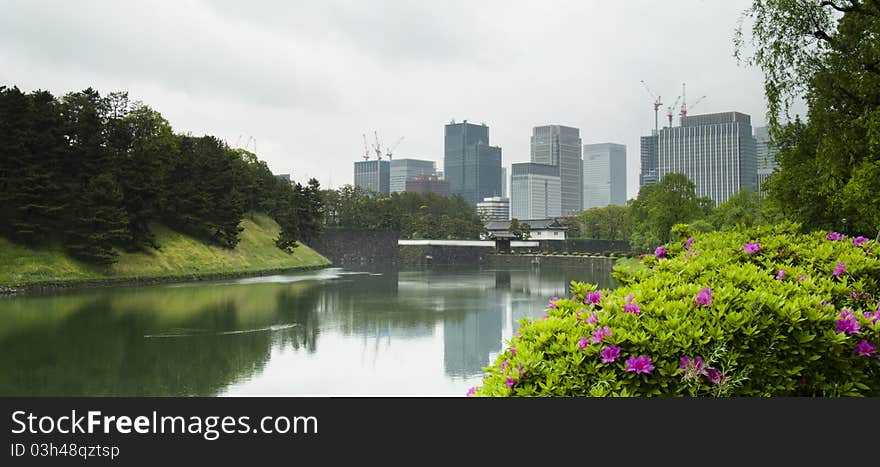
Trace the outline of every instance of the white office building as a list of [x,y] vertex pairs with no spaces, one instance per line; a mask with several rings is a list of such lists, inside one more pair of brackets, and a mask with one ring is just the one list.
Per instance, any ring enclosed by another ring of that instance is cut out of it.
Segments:
[[561,204],[561,183],[557,166],[533,163],[519,163],[511,165],[511,219],[541,219],[561,216],[562,211]]

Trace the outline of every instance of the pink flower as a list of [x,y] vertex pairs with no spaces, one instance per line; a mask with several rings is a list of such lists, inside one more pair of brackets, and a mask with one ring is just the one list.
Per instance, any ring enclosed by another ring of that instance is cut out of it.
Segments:
[[589,341],[593,343],[598,343],[602,341],[604,337],[608,337],[612,335],[611,329],[607,326],[605,326],[595,330],[591,333],[593,337]]
[[506,383],[507,387],[511,388],[518,382],[517,379],[509,377],[506,379]]
[[870,320],[872,324],[876,324],[880,319],[880,308],[877,309],[877,310],[872,313],[868,312],[863,312],[863,316],[868,320]]
[[588,346],[589,342],[589,338],[588,337],[584,337],[578,341],[578,347],[582,350],[586,348]]
[[623,311],[628,312],[638,315],[640,314],[640,309],[637,303],[633,301],[633,297],[631,294],[627,296],[627,303],[623,305]]
[[631,356],[627,359],[625,371],[628,372],[634,372],[637,374],[643,373],[648,374],[655,368],[652,364],[652,359],[645,355],[638,356],[640,357]]
[[551,308],[555,309],[557,308],[557,304],[556,302],[560,300],[559,297],[554,296],[548,303],[548,307]]
[[853,245],[858,246],[865,242],[869,241],[869,239],[865,237],[861,236],[860,236],[853,239]]
[[707,375],[706,364],[699,355],[692,360],[689,356],[685,355],[680,360],[681,364],[679,369],[685,372],[685,379],[691,378],[696,380],[699,379],[700,375]]
[[693,237],[689,237],[685,243],[684,244],[684,249],[689,250],[692,246],[695,240]]
[[702,289],[699,293],[694,300],[695,304],[702,306],[706,306],[710,305],[713,301],[712,291],[709,287],[705,287],[707,288]]
[[802,274],[798,276],[798,280],[801,281],[805,281],[807,278],[807,276]]
[[586,320],[587,323],[590,324],[596,324],[598,320],[598,316],[596,312],[593,312]]
[[621,348],[615,345],[611,345],[606,347],[599,353],[602,358],[602,363],[610,363],[616,361],[620,356]]
[[724,376],[721,372],[714,368],[709,368],[706,373],[709,380],[711,382],[714,384],[718,384],[722,382],[724,378]]
[[871,344],[866,340],[862,340],[855,346],[853,354],[860,355],[869,356],[876,352],[876,346]]
[[742,248],[743,251],[750,255],[758,252],[762,250],[761,249],[760,243],[756,242],[747,242]]
[[838,276],[842,275],[845,271],[846,270],[846,266],[845,262],[842,262],[837,264],[833,272],[833,276]]
[[685,253],[684,257],[685,259],[689,259],[690,257],[698,255],[699,252],[696,250],[689,250]]
[[596,304],[601,300],[602,296],[602,295],[601,291],[597,291],[593,292],[589,292],[587,295],[587,301],[592,304]]
[[658,246],[655,250],[654,255],[659,259],[661,259],[665,258],[666,252],[665,248],[662,246]]
[[519,373],[522,373],[523,371],[523,366],[522,364],[518,364],[517,369]]
[[784,279],[785,275],[785,271],[782,269],[780,269],[777,274],[776,277],[777,280],[781,280]]
[[471,387],[467,392],[467,397],[471,397],[476,394],[477,388],[477,387]]
[[516,348],[514,347],[510,347],[508,350],[511,355],[515,356],[517,352]]
[[836,321],[836,333],[855,334],[860,332],[860,327],[852,311],[848,310],[843,310],[839,315],[840,319]]
[[500,371],[504,371],[509,367],[509,363],[506,359],[500,366]]
[[840,240],[842,237],[841,233],[836,232],[832,232],[826,235],[826,240],[829,241],[836,241]]

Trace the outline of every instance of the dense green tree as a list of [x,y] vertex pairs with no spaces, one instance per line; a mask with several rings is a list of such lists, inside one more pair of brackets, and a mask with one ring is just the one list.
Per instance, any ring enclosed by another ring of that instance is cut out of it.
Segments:
[[630,207],[632,211],[632,228],[631,245],[637,250],[648,250],[659,244],[668,242],[671,238],[671,230],[674,225],[704,218],[711,212],[713,202],[707,198],[697,196],[695,184],[682,174],[667,174],[656,184],[641,187],[639,194]]
[[628,206],[612,205],[603,207],[595,207],[583,212],[578,216],[584,225],[583,236],[587,238],[603,240],[621,241],[629,241],[632,232],[630,208]]
[[[777,157],[781,170],[771,177],[768,187],[770,195],[784,207],[786,214],[807,228],[840,229],[845,218],[854,233],[875,233],[880,224],[880,149],[880,8],[877,0],[754,0],[752,7],[746,11],[743,19],[751,19],[751,23],[744,23],[736,40],[737,52],[745,62],[760,67],[765,75],[765,92],[768,102],[772,137],[779,150]],[[803,98],[809,108],[806,122],[788,120],[791,104]],[[747,25],[750,25],[754,54],[745,57]]]
[[707,219],[714,229],[725,231],[737,228],[749,228],[755,226],[772,224],[783,220],[782,214],[773,200],[768,200],[756,192],[746,189],[735,194],[716,208]]
[[530,233],[531,227],[528,223],[522,222],[516,218],[512,218],[509,229],[510,233],[518,240],[526,240],[530,237],[531,231]]

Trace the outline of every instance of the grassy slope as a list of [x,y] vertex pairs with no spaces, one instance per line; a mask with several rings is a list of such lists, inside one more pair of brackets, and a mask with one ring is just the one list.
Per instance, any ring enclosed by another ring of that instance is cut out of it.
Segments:
[[240,236],[241,241],[233,251],[209,245],[158,225],[152,228],[162,249],[135,253],[121,252],[117,262],[109,267],[98,267],[84,264],[70,258],[59,248],[33,250],[0,238],[0,285],[28,285],[46,283],[65,283],[89,281],[161,278],[246,273],[272,270],[324,266],[331,264],[328,260],[305,245],[300,245],[290,256],[280,250],[273,244],[280,228],[270,217],[257,214],[245,217],[241,225],[244,229]]

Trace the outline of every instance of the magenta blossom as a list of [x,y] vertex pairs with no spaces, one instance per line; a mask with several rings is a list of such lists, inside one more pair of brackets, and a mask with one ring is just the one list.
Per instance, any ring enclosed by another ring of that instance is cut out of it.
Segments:
[[665,258],[666,252],[665,248],[662,246],[658,246],[655,250],[654,255],[659,259],[661,259]]
[[597,313],[593,312],[586,320],[587,323],[590,324],[596,324],[598,320],[598,316]]
[[623,305],[623,311],[631,313],[638,315],[640,314],[640,309],[637,303],[633,301],[633,296],[631,294],[627,296],[627,303]]
[[853,245],[858,246],[865,242],[869,241],[869,239],[865,237],[861,236],[860,236],[853,239]]
[[517,351],[515,347],[510,347],[508,350],[511,355],[515,356],[517,353]]
[[511,388],[518,382],[517,379],[509,377],[506,380],[506,385],[510,388]]
[[548,303],[548,307],[550,308],[554,308],[554,309],[558,308],[557,304],[556,302],[560,300],[559,297],[554,296]]
[[807,278],[807,276],[802,274],[798,276],[798,280],[801,281],[805,281]]
[[782,269],[780,269],[777,273],[776,278],[777,280],[781,280],[784,279],[785,275],[785,271]]
[[582,350],[586,348],[588,346],[589,342],[589,338],[588,337],[584,337],[578,341],[578,347]]
[[695,304],[702,306],[706,306],[710,305],[713,301],[712,291],[708,286],[700,291],[694,300]]
[[547,314],[545,313],[542,317],[542,319],[546,319],[545,320],[549,318],[549,314]]
[[477,387],[471,387],[467,392],[467,397],[471,397],[476,394],[477,388]]
[[843,310],[839,315],[840,319],[836,321],[836,333],[855,334],[860,332],[860,327],[852,311],[848,310]]
[[876,352],[876,346],[871,344],[866,340],[862,340],[855,346],[853,354],[860,355],[869,356]]
[[836,241],[840,240],[842,237],[841,233],[836,232],[832,232],[826,235],[826,240],[831,241]]
[[645,355],[638,356],[640,357],[631,356],[627,359],[625,371],[628,372],[634,372],[637,374],[643,373],[648,374],[655,368],[652,364],[652,359]]
[[707,375],[706,364],[700,356],[698,356],[693,359],[686,355],[680,358],[681,365],[679,369],[685,372],[685,379],[691,378],[696,380],[699,379],[700,375]]
[[621,348],[615,345],[611,345],[606,347],[599,353],[602,358],[602,363],[611,363],[615,361],[620,357]]
[[877,310],[872,313],[868,312],[863,312],[864,317],[868,320],[870,320],[872,324],[876,324],[880,319],[880,308],[877,309]]
[[709,368],[706,373],[708,378],[710,382],[714,384],[718,384],[722,382],[725,376],[718,370],[714,368]]
[[500,366],[500,371],[505,371],[510,365],[508,361],[506,359]]
[[689,258],[698,254],[699,252],[696,250],[689,250],[685,253],[684,257],[685,259],[689,259]]
[[522,373],[523,371],[523,366],[522,364],[518,364],[517,369],[519,373]]
[[604,326],[603,328],[598,328],[591,333],[593,337],[589,341],[593,343],[598,343],[602,341],[606,337],[612,336],[612,331],[608,326]]
[[695,240],[693,237],[689,237],[685,243],[684,244],[684,249],[689,250],[692,246]]
[[587,301],[592,304],[596,304],[601,300],[602,296],[602,295],[601,291],[597,291],[593,292],[589,292],[587,295]]
[[760,243],[756,242],[747,242],[742,248],[743,251],[750,255],[758,252],[762,250],[761,249]]
[[846,272],[846,266],[845,262],[842,262],[837,264],[833,272],[834,277],[835,276],[839,276]]

